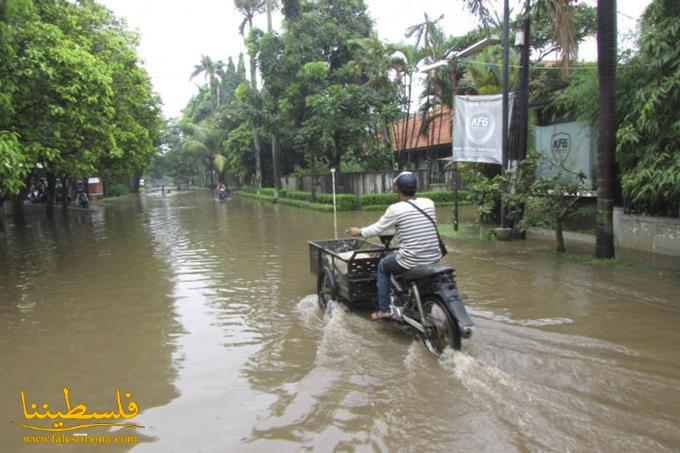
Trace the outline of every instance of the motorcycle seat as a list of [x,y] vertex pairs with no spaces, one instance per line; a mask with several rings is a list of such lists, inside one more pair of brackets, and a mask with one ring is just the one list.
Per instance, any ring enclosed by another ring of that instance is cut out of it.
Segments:
[[453,272],[453,268],[447,265],[436,263],[432,264],[424,265],[417,266],[402,273],[401,276],[405,281],[412,281],[434,276],[445,273]]

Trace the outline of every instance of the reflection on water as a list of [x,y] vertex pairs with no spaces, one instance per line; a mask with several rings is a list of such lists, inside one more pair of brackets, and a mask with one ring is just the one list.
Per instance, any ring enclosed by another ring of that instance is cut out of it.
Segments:
[[[473,240],[452,241],[447,261],[457,268],[459,283],[477,327],[464,349],[435,359],[422,344],[385,323],[372,322],[339,303],[330,316],[318,310],[314,277],[309,274],[307,240],[333,237],[333,215],[239,199],[218,203],[210,193],[160,195],[151,194],[91,212],[75,211],[51,222],[36,216],[25,229],[10,227],[0,240],[0,370],[3,377],[0,412],[7,421],[20,417],[19,389],[57,405],[64,383],[84,400],[109,408],[113,388],[130,389],[143,412],[134,421],[140,424],[138,451],[327,450],[429,451],[476,450],[673,450],[679,448],[680,334],[676,328],[680,317],[680,264],[675,260],[643,256],[640,265],[595,266],[555,257],[551,242],[501,243]],[[13,451],[20,447],[22,431],[10,423],[0,423],[0,443]],[[338,228],[371,222],[379,213],[344,212],[338,214]],[[628,255],[628,263],[642,256]]]

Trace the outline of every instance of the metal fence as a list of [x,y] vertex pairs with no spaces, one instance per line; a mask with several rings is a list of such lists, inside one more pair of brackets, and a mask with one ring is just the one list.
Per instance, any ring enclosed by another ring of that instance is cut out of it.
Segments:
[[[358,195],[393,192],[393,180],[401,171],[384,171],[382,172],[340,173],[336,175],[336,192]],[[426,169],[412,171],[416,174],[418,181],[418,191],[422,192],[429,191],[443,191],[452,190],[455,173],[453,169],[449,169],[435,172]],[[313,176],[296,177],[292,175],[281,177],[281,187],[285,189],[300,190],[311,192],[314,181]],[[332,193],[332,178],[331,174],[316,175],[316,192]]]

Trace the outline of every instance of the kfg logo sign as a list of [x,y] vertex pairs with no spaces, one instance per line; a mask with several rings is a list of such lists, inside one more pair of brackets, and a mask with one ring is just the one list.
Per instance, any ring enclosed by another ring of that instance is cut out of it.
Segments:
[[551,150],[553,159],[557,165],[562,165],[567,158],[570,152],[571,144],[570,135],[566,133],[561,132],[554,134],[551,138]]
[[472,119],[471,122],[471,126],[474,127],[484,127],[484,128],[488,127],[490,122],[488,117],[484,116],[479,116],[477,117]]
[[559,138],[554,140],[553,144],[553,148],[558,149],[568,149],[569,147],[569,139],[567,138]]
[[481,112],[472,115],[467,122],[466,127],[466,138],[471,140],[474,144],[482,146],[489,146],[488,140],[493,136],[495,129],[495,124],[493,118],[487,113],[481,113]]

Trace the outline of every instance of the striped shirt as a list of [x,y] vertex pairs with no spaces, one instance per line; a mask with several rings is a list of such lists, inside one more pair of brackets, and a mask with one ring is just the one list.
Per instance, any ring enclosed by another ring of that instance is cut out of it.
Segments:
[[[396,255],[397,263],[408,270],[418,265],[435,263],[442,257],[439,244],[436,228],[428,218],[407,202],[401,201],[388,207],[384,214],[376,223],[361,229],[362,236],[366,237],[375,236],[390,228],[395,227],[395,236],[399,242],[400,247]],[[433,201],[427,198],[417,198],[409,200],[423,210],[436,222],[436,215]]]

